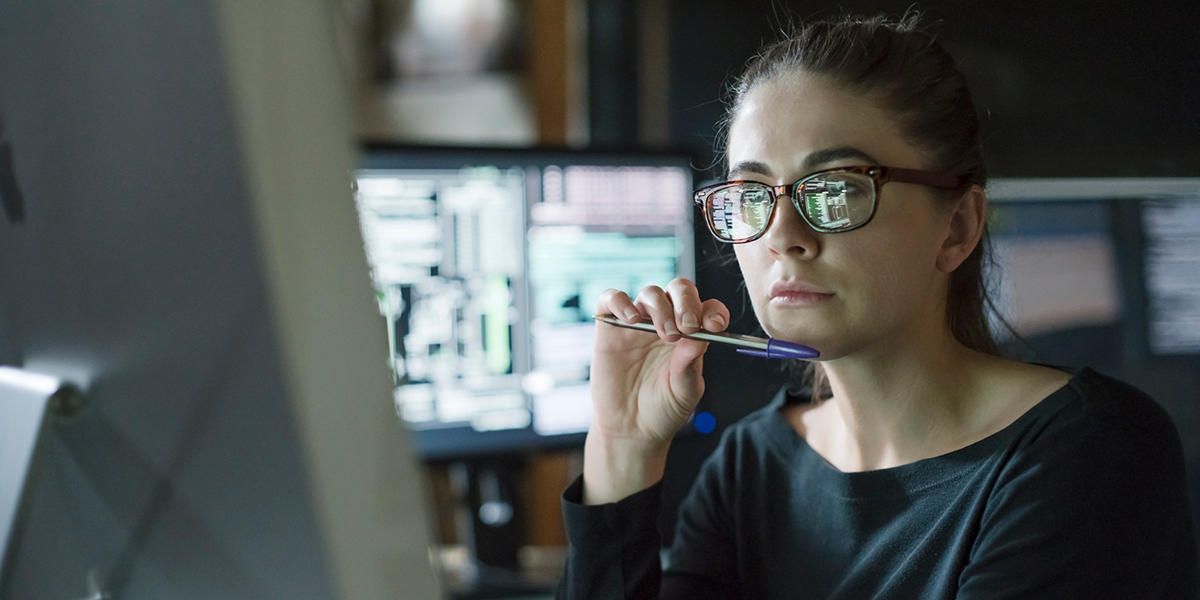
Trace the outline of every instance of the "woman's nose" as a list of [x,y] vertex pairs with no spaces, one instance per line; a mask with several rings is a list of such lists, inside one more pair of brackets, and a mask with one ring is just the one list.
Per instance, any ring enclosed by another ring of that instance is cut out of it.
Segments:
[[814,257],[820,252],[821,234],[812,229],[799,213],[795,201],[790,194],[791,190],[785,189],[780,194],[778,190],[773,214],[766,231],[760,239],[766,243],[772,252],[781,255],[796,254],[809,258]]

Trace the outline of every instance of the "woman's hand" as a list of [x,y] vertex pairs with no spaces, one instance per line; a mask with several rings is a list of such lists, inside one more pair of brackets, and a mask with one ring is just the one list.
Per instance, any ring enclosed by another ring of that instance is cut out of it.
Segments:
[[653,322],[658,335],[601,324],[597,328],[590,378],[593,403],[593,417],[585,449],[584,500],[589,504],[616,501],[660,480],[668,446],[675,433],[685,424],[703,393],[702,360],[708,343],[681,338],[680,333],[693,333],[702,328],[712,331],[723,331],[730,320],[727,308],[718,300],[701,301],[694,282],[675,278],[665,290],[656,286],[645,287],[633,301],[622,291],[607,289],[599,299],[597,313],[614,315],[627,324],[647,319]]

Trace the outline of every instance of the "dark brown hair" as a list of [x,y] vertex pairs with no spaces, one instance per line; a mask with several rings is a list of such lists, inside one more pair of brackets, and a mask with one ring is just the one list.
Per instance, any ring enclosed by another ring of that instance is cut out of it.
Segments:
[[[959,189],[934,192],[944,205],[949,206],[974,185],[986,186],[987,176],[981,153],[978,118],[965,78],[952,57],[935,39],[917,29],[918,14],[910,12],[902,18],[843,16],[802,25],[784,39],[763,48],[733,85],[726,124],[727,128],[747,94],[758,85],[785,74],[798,73],[816,75],[842,89],[864,95],[889,112],[908,143],[921,151],[927,163],[923,168],[962,176],[964,183]],[[988,293],[985,269],[992,264],[990,243],[985,229],[983,238],[966,260],[950,275],[947,292],[947,324],[954,337],[966,347],[992,355],[1000,354],[989,327],[988,310],[995,311]],[[812,387],[814,398],[829,394],[823,370],[818,363],[807,363],[805,378]]]

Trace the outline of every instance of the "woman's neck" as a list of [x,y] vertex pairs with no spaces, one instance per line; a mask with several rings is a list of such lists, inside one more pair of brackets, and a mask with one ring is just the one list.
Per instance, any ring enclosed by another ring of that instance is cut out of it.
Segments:
[[835,464],[846,470],[866,470],[891,467],[942,454],[962,446],[989,418],[979,410],[982,396],[980,370],[994,359],[964,347],[946,333],[938,333],[916,343],[911,339],[892,348],[878,348],[825,363],[824,367],[834,396],[822,407],[821,426],[826,448],[837,454]]

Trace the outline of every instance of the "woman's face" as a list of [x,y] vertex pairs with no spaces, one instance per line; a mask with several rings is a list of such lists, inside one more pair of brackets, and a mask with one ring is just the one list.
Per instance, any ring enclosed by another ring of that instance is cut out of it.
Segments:
[[[946,276],[937,270],[937,256],[948,231],[951,213],[936,208],[930,189],[913,184],[887,183],[881,190],[874,219],[861,229],[835,234],[816,233],[803,221],[789,198],[776,203],[774,217],[767,232],[757,240],[734,247],[758,320],[772,337],[806,344],[821,351],[823,359],[830,360],[873,348],[898,347],[917,334],[944,325]],[[892,167],[925,168],[921,153],[902,139],[890,116],[869,101],[809,75],[784,75],[759,85],[746,95],[730,127],[728,151],[731,179],[747,179],[775,185],[790,184],[817,170],[840,166],[874,164]]]

